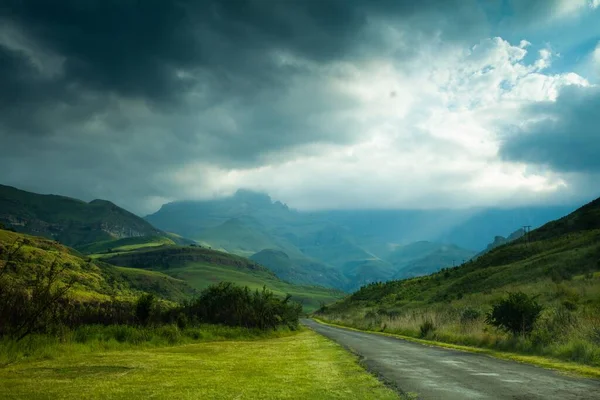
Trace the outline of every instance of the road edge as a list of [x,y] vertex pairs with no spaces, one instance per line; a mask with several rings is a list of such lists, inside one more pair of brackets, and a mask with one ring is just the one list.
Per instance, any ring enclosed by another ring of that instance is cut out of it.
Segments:
[[[336,341],[318,332],[309,326],[304,325],[305,328],[333,343],[340,347],[355,357],[358,365],[366,372],[373,376],[385,386],[399,395],[399,400],[414,400],[418,398],[412,393],[406,392],[395,383],[376,371],[372,370],[364,361],[364,357],[359,354],[350,347]],[[324,325],[330,325],[336,327],[336,325],[326,323],[322,321],[317,321],[313,318],[309,317],[305,319],[313,320],[318,323]],[[340,326],[340,328],[346,328],[341,326]]]
[[364,330],[348,326],[331,323],[312,316],[312,320],[323,325],[359,332],[376,334],[383,336],[391,337],[416,343],[432,347],[438,347],[451,349],[455,350],[481,354],[500,359],[518,362],[560,372],[568,375],[589,378],[600,379],[600,368],[539,356],[522,355],[517,353],[503,352],[489,349],[459,345],[430,340],[420,339],[392,333],[368,330]]

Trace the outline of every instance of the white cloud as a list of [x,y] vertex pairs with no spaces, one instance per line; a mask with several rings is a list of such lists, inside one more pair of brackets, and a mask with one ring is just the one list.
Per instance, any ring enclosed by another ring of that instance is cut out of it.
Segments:
[[[575,74],[548,75],[544,73],[552,58],[548,50],[540,51],[538,60],[531,64],[524,63],[526,52],[523,41],[517,47],[498,37],[483,41],[470,49],[442,46],[433,48],[409,69],[390,60],[376,60],[360,65],[337,65],[319,73],[328,75],[329,87],[352,99],[352,107],[340,110],[329,116],[333,120],[344,121],[346,127],[363,133],[353,144],[325,146],[321,148],[308,146],[286,155],[285,162],[278,162],[277,156],[270,163],[254,168],[226,170],[210,167],[203,163],[185,166],[175,174],[180,186],[187,188],[184,197],[208,197],[231,193],[240,187],[263,190],[295,207],[306,208],[373,207],[409,207],[413,208],[456,207],[524,203],[550,196],[568,195],[570,188],[564,177],[551,171],[528,168],[526,164],[502,162],[497,155],[502,132],[497,129],[500,124],[519,123],[519,110],[527,104],[555,99],[559,89],[566,85],[585,85],[588,81]],[[193,184],[197,175],[205,178],[203,186]],[[344,129],[344,124],[338,122],[337,129]]]

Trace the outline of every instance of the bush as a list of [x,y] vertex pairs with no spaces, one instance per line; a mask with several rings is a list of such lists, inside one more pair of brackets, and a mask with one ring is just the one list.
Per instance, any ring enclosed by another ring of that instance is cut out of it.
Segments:
[[26,259],[20,250],[27,240],[13,243],[9,248],[0,248],[0,254],[3,258],[0,262],[0,336],[5,335],[18,341],[33,333],[40,332],[46,332],[59,328],[61,324],[60,315],[63,315],[65,306],[68,302],[68,292],[75,283],[75,279],[67,276],[66,271],[70,266],[69,264],[61,263],[56,259],[49,265]]
[[147,325],[149,322],[154,310],[156,300],[154,295],[150,293],[147,293],[140,296],[136,302],[135,313],[137,320],[143,325]]
[[420,326],[420,336],[421,338],[425,338],[429,336],[435,332],[436,328],[433,322],[433,321],[429,320],[424,321]]
[[534,297],[530,297],[526,294],[521,292],[509,293],[508,299],[503,299],[494,305],[491,311],[486,316],[485,322],[491,325],[505,330],[515,335],[519,334],[528,335],[530,334],[543,308],[536,302]]
[[462,311],[461,316],[461,323],[465,324],[476,320],[480,318],[481,314],[482,313],[478,310],[470,307],[467,307]]
[[299,326],[299,317],[302,312],[302,305],[291,301],[290,294],[283,299],[277,298],[265,287],[260,291],[251,292],[249,288],[235,285],[229,282],[222,282],[217,285],[213,285],[204,290],[196,300],[183,306],[181,311],[187,315],[189,319],[207,323],[246,327],[246,328],[273,329],[282,325],[294,330]]

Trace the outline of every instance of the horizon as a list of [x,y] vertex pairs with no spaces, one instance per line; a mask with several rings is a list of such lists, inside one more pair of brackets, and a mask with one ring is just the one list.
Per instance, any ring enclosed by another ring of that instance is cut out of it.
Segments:
[[274,198],[267,193],[248,189],[238,189],[235,193],[225,196],[200,199],[183,199],[165,203],[149,213],[141,214],[135,212],[120,204],[112,199],[106,198],[83,199],[52,192],[47,192],[41,193],[35,192],[11,185],[6,185],[0,182],[0,186],[9,187],[18,190],[39,195],[64,197],[69,199],[81,201],[88,204],[97,201],[107,201],[141,218],[145,218],[159,212],[165,206],[170,204],[189,203],[198,203],[216,201],[220,201],[234,198],[238,192],[247,192],[267,196],[271,205],[280,204],[286,207],[292,212],[307,213],[305,214],[316,213],[355,212],[359,213],[364,212],[438,212],[442,211],[469,212],[480,212],[498,210],[541,209],[564,208],[571,208],[575,210],[597,199],[598,198],[592,198],[579,203],[572,203],[566,202],[560,203],[513,206],[508,205],[504,206],[500,205],[496,206],[481,206],[446,208],[442,207],[438,208],[366,208],[304,209],[295,208],[290,206],[286,203]]

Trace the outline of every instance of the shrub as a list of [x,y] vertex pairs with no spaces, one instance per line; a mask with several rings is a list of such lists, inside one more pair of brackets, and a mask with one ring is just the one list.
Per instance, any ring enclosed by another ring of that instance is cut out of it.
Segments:
[[529,335],[543,308],[536,302],[535,298],[521,292],[509,293],[508,298],[501,300],[495,304],[490,312],[486,316],[485,322],[491,325],[505,330],[515,335],[520,334]]
[[59,316],[64,314],[64,306],[68,304],[67,295],[71,288],[76,282],[74,278],[67,276],[66,271],[70,266],[59,262],[57,258],[49,265],[26,259],[20,250],[28,240],[23,240],[12,245],[7,249],[0,247],[0,254],[4,256],[0,263],[0,336],[5,335],[18,341],[35,332],[46,332],[57,328],[61,323]]
[[465,324],[466,323],[471,322],[480,318],[481,314],[482,313],[478,310],[470,307],[467,307],[462,311],[461,316],[461,323]]
[[429,336],[435,332],[436,328],[432,320],[428,319],[427,318],[420,326],[420,338],[424,338]]
[[290,294],[283,299],[275,297],[271,291],[263,287],[262,291],[257,290],[253,292],[247,287],[241,287],[229,282],[222,282],[217,285],[213,285],[204,290],[196,300],[183,306],[182,311],[187,314],[190,319],[202,322],[244,327],[248,328],[273,329],[281,325],[287,326],[291,329],[297,329],[302,311],[302,305],[291,301]]
[[149,322],[153,312],[155,305],[156,300],[154,295],[150,293],[147,293],[140,296],[136,302],[135,313],[137,320],[143,325],[147,325]]

